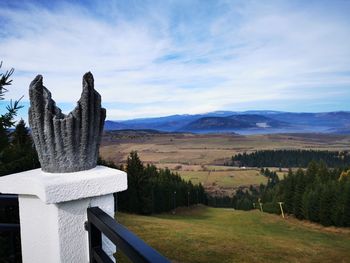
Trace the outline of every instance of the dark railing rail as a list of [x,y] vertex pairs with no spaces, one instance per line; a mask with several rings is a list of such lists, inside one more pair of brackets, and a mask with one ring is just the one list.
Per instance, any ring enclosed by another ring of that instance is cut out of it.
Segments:
[[[7,222],[5,223],[0,223],[0,233],[3,237],[3,233],[9,236],[8,249],[5,254],[9,255],[6,262],[21,262],[21,257],[20,246],[18,243],[20,239],[20,224],[16,223],[11,223]],[[9,195],[0,193],[0,211],[5,211],[6,207],[12,207],[13,210],[17,210],[18,214],[18,195]],[[13,220],[18,221],[18,216],[11,216],[11,221]],[[5,249],[4,244],[1,244],[2,249]],[[2,218],[6,215],[1,215]],[[6,240],[2,240],[3,243]],[[4,251],[0,252],[4,254]],[[0,259],[0,261],[5,259]]]
[[132,262],[171,262],[159,253],[122,225],[118,223],[111,217],[98,207],[92,207],[87,210],[88,221],[87,224],[87,229],[89,233],[89,244],[90,262],[93,263],[97,262],[100,263],[109,263],[113,261],[108,256],[102,249],[102,239],[101,232],[116,245],[118,249],[122,251]]
[[0,192],[0,205],[3,206],[18,206],[18,197],[17,195],[7,194],[1,194]]
[[[1,194],[0,192],[0,208],[9,207],[13,207],[13,208],[18,210],[18,197],[17,195]],[[0,223],[0,233],[3,232],[19,232],[20,230],[20,224],[16,223]]]

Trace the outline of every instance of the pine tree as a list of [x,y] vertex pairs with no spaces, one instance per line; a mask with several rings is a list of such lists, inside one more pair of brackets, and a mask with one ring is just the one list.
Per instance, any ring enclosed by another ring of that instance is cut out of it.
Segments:
[[306,183],[308,184],[312,183],[315,179],[316,176],[318,172],[318,166],[316,162],[315,161],[311,161],[308,166],[307,168],[306,175]]
[[10,133],[11,138],[11,142],[8,147],[4,149],[2,159],[2,165],[0,168],[0,175],[5,175],[33,169],[40,167],[40,164],[38,158],[37,153],[35,149],[31,138],[29,134],[29,130],[27,129],[23,120],[21,120],[16,126],[14,132]]
[[342,222],[343,226],[350,227],[350,178],[348,178],[344,183],[343,196],[344,194],[344,205],[342,217]]
[[293,213],[294,201],[295,181],[295,177],[294,179],[293,173],[291,169],[289,169],[287,177],[284,179],[283,184],[283,190],[284,188],[282,199],[285,203],[285,209],[287,213]]
[[302,202],[303,195],[304,193],[305,187],[304,176],[305,178],[304,172],[300,169],[299,168],[296,174],[296,178],[295,191],[293,199],[293,213],[297,218],[302,219],[303,219]]
[[[6,174],[7,174],[7,165],[3,159],[8,157],[6,152],[10,146],[10,134],[9,129],[15,124],[14,118],[21,107],[18,100],[13,103],[11,102],[6,108],[7,111],[4,114],[0,115],[0,176]],[[13,67],[12,69],[4,73],[0,73],[0,100],[4,100],[4,94],[8,91],[7,86],[11,85],[12,80],[10,78],[14,71]],[[0,218],[4,219],[5,217],[6,222],[18,222],[19,218],[18,212],[18,208],[14,207],[5,207],[0,210]],[[8,241],[0,237],[0,261],[5,260],[3,256],[7,257],[9,249],[8,251],[7,247]],[[19,234],[13,237],[19,241]],[[2,66],[2,62],[0,62],[0,69]],[[18,254],[19,258],[22,256]]]
[[[14,118],[17,114],[18,110],[24,106],[19,106],[19,103],[20,99],[12,104],[12,100],[10,103],[6,108],[7,112],[4,114],[0,115],[0,161],[1,163],[1,158],[2,152],[9,144],[9,131],[8,129],[12,127],[15,123]],[[4,94],[9,90],[5,87],[11,85],[12,81],[10,78],[14,71],[13,67],[12,69],[4,73],[0,73],[0,100],[4,100]],[[0,69],[2,66],[2,62],[0,62]]]
[[29,134],[29,132],[23,119],[21,119],[16,126],[15,130],[12,134],[12,144],[15,148],[16,147],[23,149],[30,149],[32,145],[32,140]]
[[144,168],[143,164],[138,156],[137,152],[133,151],[130,155],[127,160],[127,164],[126,171],[128,175],[128,183],[130,187],[130,191],[128,190],[130,199],[129,204],[129,210],[137,213],[141,213],[144,209],[144,196],[142,190],[142,188],[146,186],[146,176],[144,172]]
[[310,203],[311,190],[306,190],[303,195],[302,198],[302,213],[304,218],[310,220],[310,216],[309,211],[310,206],[309,201]]
[[[11,133],[9,129],[15,124],[14,118],[21,107],[18,100],[13,103],[12,102],[6,107],[7,111],[6,113],[0,116],[0,176],[23,171],[39,167],[40,165],[38,161],[37,155],[31,140],[28,129],[26,128],[23,119],[18,123],[13,133]],[[4,100],[4,94],[9,90],[5,87],[11,85],[12,80],[9,79],[15,70],[12,69],[0,75],[0,100]],[[0,69],[2,65],[0,62]]]
[[320,199],[320,208],[319,213],[320,223],[325,226],[329,226],[333,224],[332,217],[332,211],[334,208],[334,194],[335,194],[333,185],[330,181],[329,183],[323,184],[323,188],[321,192]]

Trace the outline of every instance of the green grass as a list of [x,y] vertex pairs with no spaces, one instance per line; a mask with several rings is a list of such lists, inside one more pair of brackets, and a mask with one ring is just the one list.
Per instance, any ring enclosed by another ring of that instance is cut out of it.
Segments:
[[190,210],[184,209],[175,215],[167,214],[152,216],[143,216],[121,213],[117,213],[117,219],[153,247],[174,262],[305,262],[350,262],[350,230],[343,230],[327,229],[293,219],[284,220],[278,216],[254,211],[247,212],[228,209],[198,207]]

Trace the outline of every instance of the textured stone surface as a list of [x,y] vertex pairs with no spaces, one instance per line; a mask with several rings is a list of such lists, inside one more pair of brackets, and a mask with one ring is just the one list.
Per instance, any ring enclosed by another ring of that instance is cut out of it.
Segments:
[[52,173],[61,173],[87,170],[95,167],[97,162],[99,147],[106,114],[105,108],[101,108],[101,96],[94,89],[94,81],[92,73],[88,72],[83,77],[83,89],[81,97],[75,109],[67,115],[63,114],[52,99],[50,91],[43,85],[43,78],[40,74],[31,82],[29,90],[30,103],[29,114],[29,123],[31,127],[34,141],[38,154],[42,169],[44,171]]

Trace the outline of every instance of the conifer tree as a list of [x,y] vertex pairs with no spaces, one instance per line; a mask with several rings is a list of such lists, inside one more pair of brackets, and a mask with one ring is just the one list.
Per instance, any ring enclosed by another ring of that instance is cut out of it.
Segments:
[[343,195],[344,201],[343,199],[344,204],[342,218],[342,225],[348,227],[350,227],[350,178],[346,178],[348,179],[342,183],[344,183]]
[[[7,111],[5,114],[0,115],[0,159],[1,157],[1,152],[8,146],[9,142],[9,133],[8,129],[13,126],[14,122],[13,118],[17,115],[17,111],[22,107],[18,105],[19,101],[15,101],[14,105],[12,102],[6,107]],[[12,81],[10,78],[14,71],[13,67],[11,70],[7,71],[4,73],[0,73],[0,100],[4,100],[5,99],[4,95],[9,90],[5,87],[11,85]],[[2,62],[0,62],[0,70],[2,66]]]
[[40,167],[40,165],[37,154],[28,129],[25,125],[25,123],[22,119],[16,126],[14,131],[10,134],[11,138],[11,142],[8,147],[3,150],[2,163],[3,163],[0,169],[0,175],[5,175],[33,169]]
[[321,192],[320,199],[319,217],[321,225],[329,226],[333,224],[332,217],[332,215],[334,207],[334,197],[335,199],[334,193],[335,195],[333,184],[331,183],[330,183],[323,184],[323,188]]
[[289,169],[287,177],[284,179],[283,186],[284,188],[282,200],[284,200],[285,204],[285,208],[287,213],[293,213],[294,201],[294,197],[295,185],[294,181],[295,181],[292,170],[290,169]]
[[128,203],[129,205],[128,210],[133,212],[140,213],[142,212],[144,202],[142,194],[142,187],[144,187],[145,180],[146,178],[144,172],[144,168],[143,164],[138,156],[137,152],[134,151],[130,153],[127,162],[126,171],[128,175],[128,188],[131,188],[127,192]]
[[[6,108],[6,112],[0,116],[0,176],[8,174],[27,170],[39,167],[38,158],[28,131],[23,120],[20,121],[17,125],[14,132],[10,132],[10,128],[16,123],[14,119],[18,111],[22,106],[18,105],[20,100],[16,100],[13,104],[11,100],[10,103]],[[11,85],[12,81],[10,78],[14,71],[13,67],[12,69],[4,73],[0,73],[0,100],[4,100],[4,93],[8,92],[7,86]],[[2,65],[0,62],[0,69]]]
[[305,176],[303,171],[300,169],[299,168],[296,174],[295,189],[295,191],[293,201],[293,213],[297,218],[302,219],[303,217],[302,204],[302,200],[305,188],[305,184],[304,179]]

